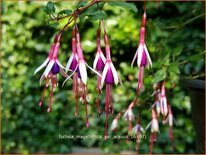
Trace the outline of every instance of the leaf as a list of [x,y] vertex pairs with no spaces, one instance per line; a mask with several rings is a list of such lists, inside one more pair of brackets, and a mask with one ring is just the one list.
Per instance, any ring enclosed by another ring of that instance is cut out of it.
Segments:
[[77,5],[77,8],[83,7],[87,5],[87,1],[82,1],[80,0]]
[[60,23],[50,23],[49,26],[56,29],[59,24]]
[[167,74],[166,73],[166,69],[165,68],[160,70],[159,70],[155,73],[154,78],[152,82],[153,84],[163,80],[166,78]]
[[179,47],[174,48],[173,52],[172,50],[172,55],[175,56],[176,56],[180,55],[183,49],[183,47],[181,46],[177,46]]
[[93,13],[89,13],[88,15],[91,20],[102,20],[107,18],[107,14],[103,11],[99,11],[101,10],[94,12]]
[[64,14],[69,15],[73,12],[71,10],[65,9],[67,10],[63,10],[58,13],[58,15],[63,15]]
[[172,63],[174,64],[170,64],[168,69],[170,74],[172,72],[176,74],[180,74],[180,72],[179,67],[177,63]]
[[192,55],[186,59],[189,61],[197,61],[201,59],[204,59],[204,56],[203,56],[205,52],[200,52],[202,53],[199,53]]
[[48,14],[55,13],[55,7],[53,2],[49,1],[46,6],[47,7],[43,7],[43,10]]
[[90,18],[89,19],[94,21],[95,20],[102,20],[107,18],[107,14],[103,11],[97,10],[99,11],[91,12],[86,12],[80,15],[80,19],[83,20],[86,16]]
[[116,1],[112,1],[107,3],[111,6],[117,6],[127,9],[134,11],[136,14],[138,10],[136,7],[133,3],[124,2]]

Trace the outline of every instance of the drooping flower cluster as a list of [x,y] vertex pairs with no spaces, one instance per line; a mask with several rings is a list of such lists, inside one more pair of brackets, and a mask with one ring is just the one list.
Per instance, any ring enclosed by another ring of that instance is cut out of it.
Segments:
[[170,104],[167,103],[165,81],[159,82],[155,85],[154,86],[154,90],[155,90],[152,96],[155,95],[155,101],[151,109],[152,120],[151,121],[144,130],[140,123],[140,113],[139,113],[136,121],[136,125],[135,125],[132,130],[132,121],[135,120],[135,116],[133,112],[133,109],[138,101],[139,92],[143,92],[144,88],[143,82],[144,80],[144,68],[146,67],[148,68],[152,66],[152,62],[147,48],[145,42],[145,36],[146,16],[146,8],[145,6],[144,13],[142,19],[142,23],[140,31],[140,39],[138,47],[132,62],[132,67],[134,64],[135,60],[137,60],[137,65],[139,69],[138,80],[138,82],[136,92],[136,96],[132,102],[130,104],[127,109],[128,110],[123,110],[119,113],[117,115],[113,121],[112,123],[111,130],[113,131],[117,131],[118,121],[118,120],[124,111],[123,119],[127,121],[128,125],[128,137],[131,131],[133,131],[136,135],[136,149],[137,153],[139,153],[141,138],[141,134],[144,134],[147,129],[150,128],[151,133],[150,138],[150,153],[152,153],[153,147],[157,139],[157,133],[159,133],[159,123],[160,113],[162,116],[162,121],[163,125],[167,123],[168,121],[169,127],[169,136],[170,142],[172,146],[172,149],[174,149],[173,140],[173,128],[172,130],[174,119]]
[[50,93],[49,108],[48,106],[47,112],[50,112],[51,110],[52,101],[53,93],[55,87],[58,86],[58,80],[57,76],[59,73],[63,75],[66,79],[67,75],[64,71],[65,67],[64,69],[63,65],[59,62],[58,57],[58,52],[60,47],[61,33],[56,35],[53,43],[48,56],[46,60],[35,70],[34,75],[38,72],[45,67],[47,67],[46,68],[40,79],[40,85],[44,79],[45,81],[45,83],[42,97],[40,101],[39,106],[43,106],[42,105],[44,98],[45,92],[47,87],[51,84],[52,89]]
[[[90,126],[88,110],[88,106],[89,99],[87,93],[87,82],[88,78],[87,69],[88,68],[97,74],[96,90],[98,94],[96,99],[97,111],[100,116],[101,114],[100,95],[105,84],[106,91],[105,104],[105,111],[106,119],[104,137],[106,141],[108,138],[108,127],[109,115],[113,113],[112,93],[112,86],[122,82],[119,77],[112,61],[110,49],[109,38],[105,26],[104,21],[101,20],[96,34],[97,40],[96,39],[97,46],[96,53],[93,64],[93,69],[85,61],[80,39],[80,35],[75,18],[74,19],[74,24],[72,32],[72,52],[65,69],[58,59],[58,54],[60,47],[60,43],[63,31],[60,31],[55,37],[47,59],[35,70],[35,74],[45,67],[46,68],[40,79],[40,84],[45,80],[43,94],[38,106],[41,106],[43,102],[46,90],[51,84],[51,89],[48,109],[47,112],[51,111],[52,100],[54,88],[58,86],[58,74],[60,73],[66,78],[63,84],[64,85],[67,80],[73,78],[73,92],[75,100],[75,111],[74,115],[78,117],[78,105],[80,101],[85,105],[86,121],[86,127]],[[138,111],[138,115],[137,120],[133,112],[133,109],[138,101],[139,92],[143,93],[144,87],[144,71],[145,67],[152,67],[152,62],[145,42],[146,20],[146,0],[145,2],[144,13],[142,18],[142,22],[140,30],[140,35],[139,44],[131,64],[132,67],[137,60],[138,72],[138,80],[135,99],[131,102],[126,110],[123,110],[116,116],[111,125],[111,130],[117,132],[119,118],[122,116],[124,120],[128,122],[128,129],[127,138],[131,132],[136,133],[136,149],[138,153],[140,149],[141,135],[149,128],[151,129],[150,142],[150,153],[152,153],[153,147],[157,139],[157,133],[159,133],[159,120],[162,116],[162,122],[164,125],[168,123],[169,127],[169,137],[172,148],[174,150],[173,139],[173,125],[174,119],[171,107],[171,105],[167,103],[165,81],[157,83],[154,87],[154,91],[155,101],[151,108],[151,121],[144,130],[141,124],[141,112]],[[105,54],[101,48],[101,31],[102,27],[104,32],[104,36]],[[72,15],[77,16],[81,11],[76,10]],[[136,119],[135,126],[131,123]],[[94,0],[92,4],[98,2]],[[71,72],[69,76],[66,73]],[[125,140],[128,141],[129,137]]]
[[[155,90],[153,94],[155,95],[155,101],[153,105],[152,106],[152,120],[150,124],[147,127],[151,126],[150,146],[150,153],[152,153],[153,146],[156,141],[156,134],[159,130],[158,120],[161,113],[163,120],[162,122],[164,126],[168,121],[169,127],[169,136],[172,147],[172,149],[174,149],[173,142],[173,130],[172,130],[174,118],[172,112],[171,106],[167,103],[166,90],[165,85],[165,81],[162,82],[157,83],[159,84],[154,85],[154,88]],[[152,122],[156,122],[152,124]]]
[[[47,110],[49,113],[51,110],[52,98],[53,94],[53,90],[58,84],[57,74],[60,73],[66,78],[63,84],[64,85],[66,81],[73,77],[73,92],[75,99],[76,108],[75,112],[75,116],[79,115],[78,114],[78,102],[81,101],[85,105],[86,115],[86,126],[88,127],[90,126],[87,105],[88,101],[87,90],[87,67],[97,74],[97,87],[98,96],[97,101],[98,113],[101,114],[100,103],[100,94],[105,82],[106,88],[105,111],[106,115],[105,134],[105,140],[108,136],[108,116],[113,110],[111,101],[111,97],[112,85],[115,84],[117,85],[120,81],[115,68],[112,62],[111,58],[109,40],[108,34],[106,33],[106,29],[103,22],[102,20],[97,30],[97,51],[92,68],[87,64],[84,58],[83,52],[80,40],[80,36],[76,22],[73,28],[72,33],[72,53],[69,59],[65,68],[61,64],[58,59],[58,53],[60,46],[60,42],[62,33],[57,34],[52,45],[48,58],[44,62],[41,66],[36,69],[35,74],[39,71],[44,67],[46,68],[40,79],[40,84],[44,80],[46,81],[45,84],[42,98],[39,104],[41,106],[43,101],[45,92],[51,82],[52,88],[50,96],[49,106]],[[101,36],[101,25],[103,25],[104,31],[104,39],[106,58],[101,49],[101,42],[100,44]],[[67,72],[72,70],[72,72],[68,77]]]

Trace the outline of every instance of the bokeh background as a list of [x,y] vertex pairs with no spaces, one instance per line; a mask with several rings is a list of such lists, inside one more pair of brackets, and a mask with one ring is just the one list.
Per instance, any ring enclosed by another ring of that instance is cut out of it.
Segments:
[[[97,111],[94,102],[97,96],[95,89],[96,78],[94,74],[89,71],[88,94],[90,99],[89,106],[89,110],[91,127],[89,129],[85,127],[85,117],[84,106],[80,104],[80,118],[74,118],[75,104],[72,92],[72,81],[68,81],[64,87],[60,87],[64,79],[59,75],[59,86],[54,93],[52,112],[48,114],[46,111],[49,100],[49,93],[47,92],[42,108],[38,106],[41,97],[43,86],[38,85],[41,72],[34,76],[34,71],[44,60],[47,56],[55,34],[60,29],[61,25],[54,24],[50,25],[46,23],[47,16],[42,9],[48,2],[34,1],[7,2],[5,1],[1,3],[2,40],[1,45],[2,57],[1,64],[2,68],[1,72],[2,84],[2,104],[1,108],[2,112],[2,153],[20,153],[24,154],[33,153],[71,153],[76,147],[87,148],[86,150],[91,150],[91,148],[97,148],[103,153],[119,153],[123,151],[135,151],[135,141],[126,143],[124,139],[115,140],[113,139],[106,140],[97,138],[89,139],[76,139],[61,138],[61,136],[68,135],[104,135],[104,112],[101,117],[97,118]],[[168,101],[171,103],[176,123],[174,127],[174,140],[175,150],[171,152],[169,142],[168,131],[168,127],[162,125],[160,119],[160,131],[157,142],[154,148],[154,153],[195,153],[195,134],[192,122],[192,116],[190,103],[190,99],[187,93],[179,84],[179,79],[187,77],[192,78],[204,78],[204,41],[205,37],[204,30],[204,2],[157,2],[147,2],[147,19],[146,43],[149,49],[153,62],[153,68],[145,72],[145,91],[140,96],[142,106],[135,108],[134,113],[142,113],[141,118],[142,126],[145,128],[151,119],[149,107],[153,102],[153,97],[151,97],[153,83],[162,80],[166,78],[167,84],[167,91]],[[138,9],[137,13],[118,7],[112,7],[106,4],[104,8],[108,16],[106,23],[111,45],[112,58],[123,82],[123,85],[115,87],[112,94],[114,105],[115,114],[126,108],[133,99],[135,95],[135,90],[137,83],[137,67],[131,68],[130,65],[136,50],[139,39],[139,32],[143,10],[143,2],[133,2]],[[82,44],[86,60],[88,64],[92,65],[96,49],[96,43],[95,36],[98,25],[97,21],[85,20],[78,24],[82,40]],[[59,58],[64,67],[71,53],[71,26],[63,35]],[[67,1],[61,2],[54,2],[56,7],[57,12],[63,9],[75,9],[75,2]],[[127,122],[120,118],[118,132],[114,134],[109,131],[110,135],[125,135],[127,132]],[[141,142],[140,153],[149,153],[149,138],[150,132],[146,131],[147,138]],[[103,91],[101,98],[101,106],[103,110],[105,92]],[[110,124],[114,118],[110,117]]]

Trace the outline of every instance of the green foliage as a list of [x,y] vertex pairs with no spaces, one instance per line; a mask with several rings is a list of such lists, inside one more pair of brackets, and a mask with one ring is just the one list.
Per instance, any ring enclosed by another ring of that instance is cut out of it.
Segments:
[[120,1],[111,1],[107,3],[112,6],[117,6],[130,10],[134,11],[136,14],[138,10],[136,7],[133,3],[124,2]]
[[67,10],[62,10],[57,14],[60,15],[65,15],[63,14],[68,15],[69,15],[73,12],[71,10],[65,9]]
[[45,7],[43,7],[43,10],[46,12],[44,13],[51,14],[55,13],[55,7],[53,2],[49,1]]
[[[105,92],[102,92],[101,99],[102,117],[96,117],[97,113],[95,102],[97,95],[95,86],[97,77],[89,73],[88,90],[88,94],[90,101],[88,106],[91,126],[88,130],[85,126],[85,107],[79,103],[79,112],[80,118],[74,118],[75,104],[72,89],[72,81],[68,81],[62,88],[63,77],[59,76],[59,87],[55,90],[53,99],[52,112],[48,114],[46,111],[49,100],[49,91],[46,92],[43,107],[38,106],[42,94],[43,86],[39,86],[39,79],[43,71],[33,76],[34,71],[46,58],[55,34],[60,29],[67,19],[60,21],[59,25],[54,28],[44,24],[49,15],[56,15],[63,16],[70,15],[72,10],[76,8],[75,2],[55,2],[55,7],[53,2],[10,2],[4,1],[2,7],[2,58],[2,153],[19,153],[23,154],[34,153],[70,153],[73,146],[92,147],[101,147],[102,151],[106,153],[119,153],[124,150],[134,150],[135,146],[135,140],[126,144],[125,139],[110,139],[106,142],[102,139],[61,139],[60,136],[65,135],[103,135],[105,118],[104,116]],[[168,136],[168,128],[163,126],[160,121],[160,133],[154,148],[155,153],[195,153],[194,130],[191,120],[191,113],[190,100],[186,93],[178,85],[179,78],[183,76],[196,76],[204,72],[204,16],[200,16],[204,11],[204,2],[159,2],[157,8],[154,2],[147,2],[147,8],[148,18],[146,30],[146,43],[153,61],[153,65],[152,69],[145,69],[145,76],[144,80],[145,88],[145,92],[140,94],[139,99],[142,103],[142,108],[138,107],[134,109],[134,113],[142,112],[141,124],[145,128],[151,119],[151,115],[148,107],[152,105],[154,100],[151,95],[153,91],[152,86],[153,83],[166,79],[167,95],[172,106],[176,121],[176,126],[174,126],[174,137],[175,151],[171,152]],[[131,68],[131,61],[138,46],[143,2],[137,2],[131,3],[113,1],[115,2],[99,3],[100,12],[96,4],[81,14],[81,17],[88,20],[78,21],[79,29],[85,58],[88,64],[92,65],[96,49],[96,30],[98,26],[98,22],[93,20],[105,19],[105,23],[109,34],[113,62],[123,82],[123,85],[115,87],[112,95],[114,103],[114,113],[116,114],[127,107],[134,97],[137,84],[137,67]],[[71,53],[71,27],[63,34],[59,58],[64,67]],[[127,124],[124,120],[120,119],[117,133],[108,132],[112,135],[125,135],[127,132]],[[148,130],[146,140],[142,140],[140,153],[149,153],[149,137],[150,133]],[[89,3],[85,1],[79,1],[77,9],[85,6]],[[110,126],[114,117],[109,117],[109,124]],[[131,10],[137,13],[137,9],[139,10],[138,14],[134,14]],[[177,86],[173,87],[174,82]],[[55,25],[59,23],[51,23]],[[41,8],[45,6],[43,10]]]

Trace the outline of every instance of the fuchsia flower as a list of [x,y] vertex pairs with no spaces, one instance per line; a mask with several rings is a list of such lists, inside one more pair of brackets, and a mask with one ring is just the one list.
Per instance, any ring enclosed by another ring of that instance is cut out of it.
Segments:
[[78,66],[77,67],[78,63],[78,57],[76,45],[76,33],[75,26],[72,31],[72,52],[71,56],[68,61],[66,67],[66,72],[68,72],[70,70],[74,71],[73,74],[74,72],[73,77],[73,93],[75,97],[76,106],[75,115],[77,118],[78,112],[78,99],[79,101],[78,92],[79,94],[78,87],[78,71],[76,70]]
[[[101,49],[101,44],[100,39],[101,41],[100,37],[101,31],[100,26],[97,30],[97,51],[93,65],[93,69],[94,69],[100,74],[102,74],[102,72],[105,66],[106,59]],[[102,77],[101,76],[97,76],[97,85],[96,87],[98,94],[96,101],[97,106],[99,115],[101,114],[100,104],[100,100],[101,86],[101,81]]]
[[42,65],[41,65],[35,70],[34,75],[38,72],[43,68],[46,67],[46,68],[40,79],[40,85],[45,78],[45,82],[46,81],[44,88],[43,95],[39,104],[39,106],[41,106],[43,102],[44,98],[44,96],[46,89],[49,85],[50,82],[52,86],[52,91],[50,93],[50,97],[49,106],[47,110],[47,112],[50,112],[51,110],[52,98],[53,94],[53,90],[58,84],[57,74],[60,73],[65,77],[67,77],[67,75],[64,71],[63,68],[64,70],[63,64],[62,66],[58,59],[58,51],[60,47],[60,44],[61,34],[59,34],[55,36],[54,42],[51,48],[48,58],[44,61]]
[[140,124],[140,117],[138,117],[137,122],[135,126],[132,131],[135,133],[136,133],[136,150],[138,154],[139,152],[139,148],[141,140],[140,135],[141,137],[141,133],[145,133],[145,132],[141,125]]
[[101,29],[99,27],[97,30],[97,51],[93,65],[93,69],[98,70],[96,71],[101,71],[103,70],[105,65],[106,59],[101,49],[101,45],[100,38]]
[[117,71],[116,70],[113,64],[111,59],[110,48],[109,44],[108,35],[107,36],[106,31],[105,29],[104,40],[105,44],[106,58],[106,62],[102,75],[101,83],[101,87],[102,89],[104,82],[106,85],[106,97],[105,110],[106,116],[105,133],[105,140],[107,140],[108,136],[108,115],[111,109],[112,112],[113,110],[113,108],[111,104],[111,96],[112,86],[113,84],[117,85],[120,81],[118,77]]
[[146,130],[150,127],[151,127],[151,131],[150,142],[150,155],[152,152],[154,142],[156,142],[156,133],[159,132],[159,127],[157,117],[157,115],[154,109],[152,108],[151,112],[152,110],[152,121],[150,122],[146,128]]
[[[75,24],[72,35],[72,54],[67,64],[67,70],[71,69],[73,71],[71,75],[64,81],[63,86],[65,82],[73,76],[74,83],[73,88],[74,93],[75,95],[76,103],[76,107],[75,116],[77,116],[78,110],[78,93],[80,96],[80,102],[81,100],[83,104],[84,102],[86,113],[86,126],[89,127],[90,125],[88,117],[87,100],[87,86],[86,88],[87,80],[87,71],[86,67],[88,67],[94,72],[100,76],[101,76],[99,73],[94,70],[88,65],[84,59],[83,53],[80,41],[80,35],[78,31],[77,25]],[[80,79],[79,90],[78,87],[78,77]]]
[[165,82],[165,80],[162,85],[161,92],[160,102],[160,106],[161,112],[164,118],[165,119],[168,113],[167,98],[166,97]]
[[133,121],[135,117],[132,111],[132,110],[134,103],[132,102],[128,108],[123,116],[123,120],[124,119],[128,121]]
[[142,25],[140,31],[140,38],[139,45],[136,52],[131,65],[133,67],[134,62],[137,58],[137,64],[139,68],[138,83],[137,90],[142,90],[143,88],[144,69],[146,67],[152,66],[152,62],[147,48],[145,42],[145,33],[146,17],[146,12],[144,12],[142,20]]
[[156,84],[153,86],[155,90],[153,94],[152,95],[152,96],[155,95],[155,101],[153,105],[152,104],[152,108],[156,107],[156,110],[158,117],[161,111],[161,105],[160,107],[161,103],[160,105],[161,97],[161,93],[160,88],[159,84],[160,86],[159,82],[156,86]]

